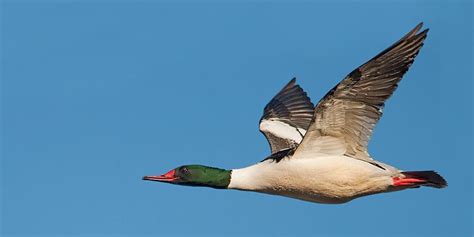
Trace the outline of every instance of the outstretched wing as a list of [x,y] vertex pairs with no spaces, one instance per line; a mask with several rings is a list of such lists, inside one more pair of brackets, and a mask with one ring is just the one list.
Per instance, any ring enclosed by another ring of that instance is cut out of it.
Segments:
[[270,145],[272,154],[273,154],[284,149],[296,147],[301,141],[312,119],[314,110],[314,106],[311,102],[310,99],[300,86],[296,84],[296,80],[294,77],[278,94],[274,96],[270,102],[265,106],[263,115],[260,121],[260,130],[266,137]]
[[418,33],[422,26],[421,22],[400,40],[370,60],[353,71],[324,96],[322,100],[317,104],[312,122],[304,139],[296,150],[294,157],[307,157],[315,153],[335,153],[344,154],[350,157],[366,160],[371,160],[367,150],[368,143],[374,127],[382,115],[382,111],[385,102],[393,93],[402,77],[409,68],[420,50],[427,35],[428,29]]

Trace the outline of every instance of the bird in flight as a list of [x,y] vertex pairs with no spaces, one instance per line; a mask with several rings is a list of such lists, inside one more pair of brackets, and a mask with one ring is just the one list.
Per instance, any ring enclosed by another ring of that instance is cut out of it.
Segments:
[[401,190],[423,186],[438,188],[443,188],[447,186],[446,180],[434,171],[403,171],[389,165],[373,159],[368,152],[367,147],[374,128],[381,116],[385,102],[394,92],[399,82],[414,61],[427,36],[428,29],[421,31],[422,22],[398,41],[350,73],[338,84],[329,91],[314,107],[306,93],[293,79],[265,106],[263,115],[260,121],[260,130],[268,140],[272,154],[256,164],[244,168],[228,170],[200,165],[184,165],[158,176],[144,176],[144,180],[155,181],[188,186],[201,186],[222,189],[235,189],[284,196],[312,202],[333,204],[344,203],[359,197],[374,194]]

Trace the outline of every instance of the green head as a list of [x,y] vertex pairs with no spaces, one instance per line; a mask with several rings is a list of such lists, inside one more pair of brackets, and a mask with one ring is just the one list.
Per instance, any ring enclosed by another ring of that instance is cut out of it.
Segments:
[[192,186],[203,186],[222,189],[227,188],[230,182],[231,175],[231,171],[217,168],[204,166],[200,165],[185,165],[174,169],[162,175],[156,176],[147,176],[143,177],[143,180],[148,180],[153,181],[164,182],[174,184]]

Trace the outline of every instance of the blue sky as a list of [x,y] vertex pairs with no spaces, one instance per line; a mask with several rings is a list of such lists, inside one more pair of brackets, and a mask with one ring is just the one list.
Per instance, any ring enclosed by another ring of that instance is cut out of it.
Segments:
[[[190,1],[6,1],[1,4],[1,236],[203,236],[242,235],[269,236],[400,236],[470,236],[473,232],[472,208],[473,188],[472,5],[469,1],[389,1],[382,4],[377,1],[242,1],[194,3]],[[397,40],[421,20],[431,29],[424,47],[393,97],[389,100],[369,146],[372,157],[406,170],[436,169],[448,180],[450,187],[442,190],[426,188],[365,197],[343,205],[323,205],[263,194],[176,186],[142,181],[142,175],[161,174],[181,164],[202,164],[226,168],[238,168],[253,164],[270,154],[266,140],[258,131],[258,122],[264,106],[283,85],[294,76],[315,102],[349,72]]]

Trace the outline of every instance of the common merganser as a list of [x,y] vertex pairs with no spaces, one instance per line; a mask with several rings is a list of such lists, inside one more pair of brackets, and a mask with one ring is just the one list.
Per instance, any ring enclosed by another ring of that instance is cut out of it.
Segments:
[[422,27],[421,22],[401,39],[358,68],[354,70],[324,96],[315,108],[306,94],[293,78],[266,106],[260,122],[260,130],[268,140],[271,150],[271,155],[254,165],[245,168],[229,170],[199,165],[189,165],[181,166],[159,176],[144,176],[144,180],[156,181],[189,186],[202,186],[220,189],[233,189],[279,195],[312,202],[333,204],[344,203],[362,196],[425,186],[437,188],[443,188],[447,186],[446,180],[434,171],[403,171],[373,159],[366,150],[375,125],[382,115],[382,110],[386,101],[396,89],[398,83],[413,62],[427,36],[428,29],[419,32]]

